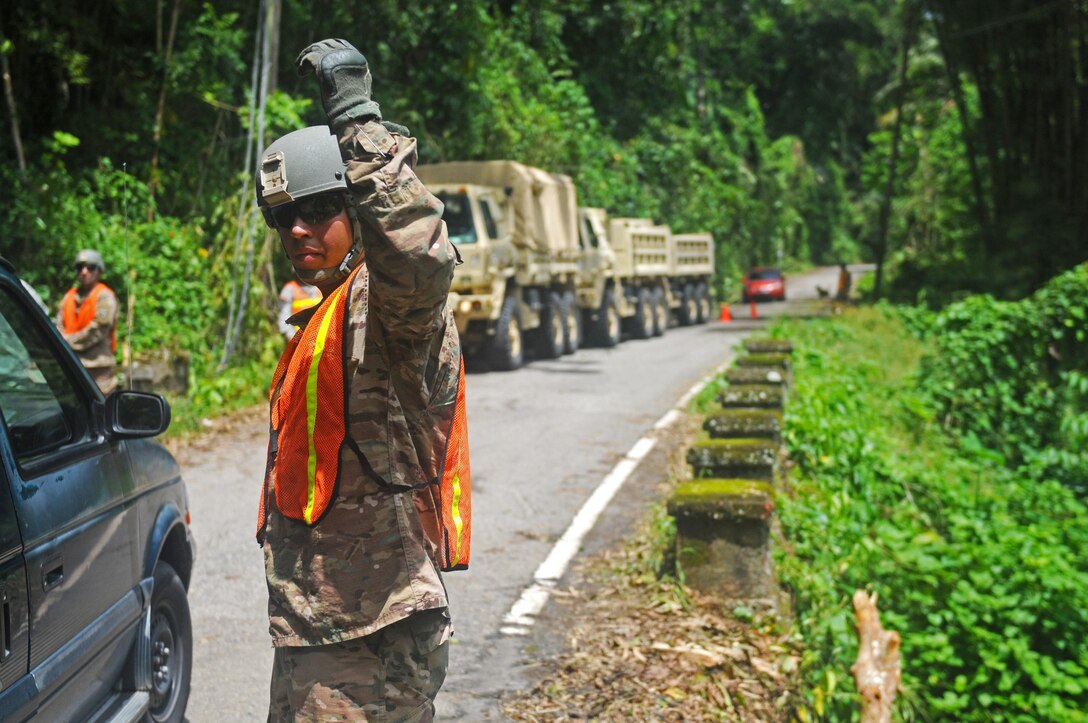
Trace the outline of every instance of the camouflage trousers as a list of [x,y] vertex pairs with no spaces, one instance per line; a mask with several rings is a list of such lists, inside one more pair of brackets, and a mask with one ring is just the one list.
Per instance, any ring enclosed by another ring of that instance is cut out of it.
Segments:
[[115,367],[99,367],[87,369],[90,374],[105,396],[117,388],[115,371]]
[[328,645],[275,648],[268,723],[311,721],[429,722],[434,719],[434,700],[447,674],[449,639],[452,629],[447,608],[418,612],[365,637]]

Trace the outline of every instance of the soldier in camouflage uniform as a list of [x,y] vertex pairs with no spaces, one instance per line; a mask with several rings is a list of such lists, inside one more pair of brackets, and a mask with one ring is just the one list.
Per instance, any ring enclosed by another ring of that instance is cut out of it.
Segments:
[[[100,281],[105,273],[105,264],[100,253],[94,250],[85,249],[78,253],[75,260],[76,284],[63,297],[55,319],[55,324],[105,395],[117,388],[115,372],[116,328],[119,308],[117,298],[113,290]],[[89,314],[79,314],[85,307]],[[68,307],[68,317],[64,314]]]
[[[429,503],[419,488],[434,474],[456,391],[460,344],[446,299],[457,254],[447,238],[441,204],[415,177],[416,142],[403,127],[382,121],[377,104],[370,99],[370,72],[361,53],[345,41],[327,40],[307,47],[298,58],[300,73],[316,72],[329,125],[339,143],[337,179],[344,175],[343,191],[299,199],[305,191],[293,170],[317,160],[321,132],[314,128],[288,134],[271,145],[264,155],[257,198],[301,280],[321,288],[326,301],[341,284],[349,290],[343,346],[348,442],[340,449],[337,489],[326,513],[313,525],[284,516],[274,500],[277,431],[272,429],[260,539],[264,545],[271,631],[275,649],[269,721],[432,721],[435,697],[445,678],[451,625],[445,590],[420,512]],[[320,307],[310,307],[288,319],[303,330]],[[285,171],[285,186],[276,180],[262,170]],[[344,279],[362,265],[349,286]],[[273,409],[278,401],[279,387],[272,394]]]

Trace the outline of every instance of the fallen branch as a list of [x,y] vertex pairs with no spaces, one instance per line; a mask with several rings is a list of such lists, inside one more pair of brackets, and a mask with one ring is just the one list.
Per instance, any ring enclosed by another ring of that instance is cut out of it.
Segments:
[[857,660],[850,670],[855,677],[857,687],[862,697],[861,723],[890,723],[892,709],[901,678],[900,637],[898,633],[885,630],[880,623],[875,594],[871,596],[862,590],[856,590],[853,599],[859,636],[859,650]]

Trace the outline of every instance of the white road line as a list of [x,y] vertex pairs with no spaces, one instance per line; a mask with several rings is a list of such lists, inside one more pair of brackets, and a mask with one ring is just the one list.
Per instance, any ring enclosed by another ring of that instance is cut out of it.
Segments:
[[[578,512],[567,529],[535,572],[533,578],[534,582],[527,587],[503,619],[502,634],[512,636],[528,635],[533,624],[549,598],[552,590],[565,572],[570,562],[580,549],[584,539],[608,504],[640,462],[656,444],[656,438],[645,436],[637,441],[630,450],[607,475]],[[671,425],[680,416],[680,412],[700,390],[729,366],[727,360],[711,374],[698,382],[683,395],[674,408],[669,410],[654,426],[655,431]]]

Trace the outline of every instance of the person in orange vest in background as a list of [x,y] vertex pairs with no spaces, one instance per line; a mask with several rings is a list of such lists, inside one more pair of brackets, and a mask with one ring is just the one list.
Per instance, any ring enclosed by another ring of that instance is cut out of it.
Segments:
[[302,284],[295,280],[291,280],[284,285],[279,294],[280,304],[280,312],[278,320],[279,329],[288,341],[295,335],[298,327],[287,321],[290,317],[319,303],[322,297],[321,291],[316,287],[309,284]]
[[845,301],[849,300],[852,283],[852,277],[850,272],[846,263],[839,263],[840,269],[837,283],[836,296],[836,300]]
[[306,47],[297,60],[301,74],[316,73],[328,124],[289,132],[264,149],[257,172],[256,195],[268,226],[275,230],[298,279],[321,290],[322,302],[289,317],[299,330],[286,346],[271,382],[268,455],[258,514],[257,539],[264,551],[270,633],[274,649],[268,721],[352,720],[431,721],[435,698],[446,676],[452,626],[441,571],[467,568],[470,531],[470,486],[461,345],[447,298],[457,256],[442,219],[443,205],[415,176],[416,142],[406,128],[382,121],[377,103],[370,99],[371,74],[364,56],[346,41],[329,39]]
[[81,250],[75,258],[76,286],[68,290],[62,299],[55,323],[103,393],[107,395],[117,387],[115,376],[116,328],[118,310],[118,303],[115,293],[101,281],[106,269],[101,254],[94,250]]

